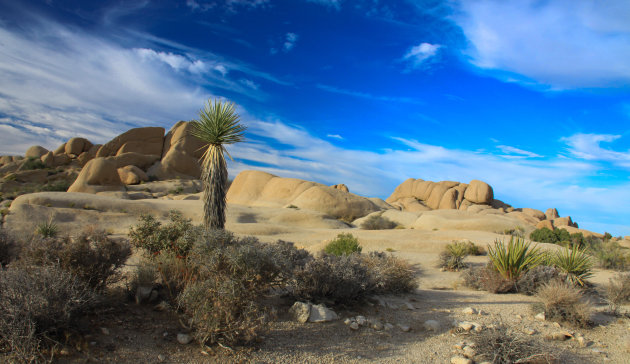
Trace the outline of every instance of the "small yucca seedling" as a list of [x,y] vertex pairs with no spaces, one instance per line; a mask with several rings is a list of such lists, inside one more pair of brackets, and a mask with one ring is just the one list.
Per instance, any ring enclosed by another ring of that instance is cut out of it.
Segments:
[[465,257],[469,255],[470,247],[466,243],[462,242],[453,242],[452,244],[448,244],[443,251],[440,256],[440,265],[441,267],[451,271],[459,271],[467,266],[464,262]]
[[532,248],[530,243],[521,238],[511,237],[507,246],[504,241],[495,241],[494,246],[488,246],[488,255],[495,269],[505,278],[510,281],[515,282],[522,274],[540,264],[544,257],[539,248],[535,246]]
[[584,286],[586,279],[592,276],[592,265],[591,258],[586,249],[580,249],[578,248],[570,249],[566,246],[565,248],[558,250],[554,256],[553,263],[557,268],[567,275],[567,280],[577,285]]
[[45,238],[49,238],[56,237],[58,233],[59,230],[57,225],[53,222],[52,218],[47,221],[48,222],[43,222],[38,225],[37,228],[36,232],[40,235]]

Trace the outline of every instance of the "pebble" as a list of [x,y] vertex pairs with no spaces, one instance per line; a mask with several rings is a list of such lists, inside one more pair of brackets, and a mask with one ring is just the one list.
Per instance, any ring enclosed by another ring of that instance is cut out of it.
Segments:
[[409,332],[411,329],[411,327],[407,325],[400,324],[396,325],[401,329],[401,331],[405,332]]
[[377,322],[372,323],[372,328],[377,331],[383,330],[384,327],[382,323],[377,321]]
[[543,312],[540,313],[535,316],[535,319],[541,321],[545,321],[546,319],[545,313]]
[[561,326],[558,322],[554,322],[553,325],[555,327],[560,328]]
[[165,361],[166,359],[165,355],[161,354],[158,355],[158,360],[161,362]]
[[102,334],[106,335],[110,335],[110,331],[106,328],[105,327],[101,327],[100,329],[102,333]]
[[405,304],[408,310],[415,310],[415,307],[409,302],[405,302]]
[[468,322],[462,322],[457,326],[465,331],[469,331],[473,329],[474,327],[474,325],[472,323]]
[[428,331],[439,331],[441,327],[441,325],[438,321],[434,320],[428,320],[424,322],[423,327]]
[[473,364],[473,361],[470,359],[460,356],[455,356],[450,359],[450,363],[453,364]]
[[344,324],[349,325],[353,322],[353,319],[351,318],[347,318],[344,320]]
[[477,313],[477,310],[472,307],[467,307],[462,310],[462,313],[467,314],[473,315]]
[[561,341],[564,341],[573,337],[567,332],[555,332],[548,335],[545,337],[549,340]]
[[465,346],[463,349],[464,356],[468,358],[472,359],[475,357],[476,353],[475,349],[474,349],[470,346]]
[[521,320],[524,318],[520,315],[516,315],[515,317],[520,320]]
[[526,329],[525,332],[527,335],[533,335],[537,333],[538,332],[534,329]]
[[356,322],[361,326],[365,326],[367,322],[367,319],[363,316],[356,316]]
[[178,333],[177,336],[177,341],[181,344],[185,345],[189,344],[192,340],[192,338],[190,335],[183,333]]
[[394,327],[395,326],[390,323],[385,323],[384,325],[384,329],[386,330],[390,330],[394,328]]
[[359,329],[359,325],[358,323],[353,321],[353,322],[350,323],[349,326],[352,330],[357,330]]

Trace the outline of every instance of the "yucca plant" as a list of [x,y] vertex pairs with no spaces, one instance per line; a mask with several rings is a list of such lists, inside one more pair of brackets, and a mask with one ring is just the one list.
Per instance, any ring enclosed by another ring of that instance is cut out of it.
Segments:
[[470,246],[464,242],[454,242],[447,245],[444,250],[440,255],[440,267],[450,271],[458,271],[468,266],[464,263],[464,259],[469,255]]
[[507,246],[504,241],[495,241],[494,246],[488,246],[488,255],[495,269],[506,279],[515,283],[522,274],[540,264],[545,257],[537,246],[531,247],[530,243],[521,238],[511,237]]
[[219,230],[224,229],[225,223],[226,197],[228,182],[228,171],[224,153],[229,154],[225,148],[225,145],[243,141],[246,127],[240,124],[240,117],[236,112],[234,103],[215,99],[213,104],[210,99],[199,113],[199,120],[192,120],[193,129],[192,134],[208,144],[202,158],[202,178],[204,189],[204,225],[207,230]]
[[37,229],[36,230],[37,234],[38,234],[45,238],[53,238],[57,236],[59,230],[57,224],[54,223],[52,217],[47,221],[43,222],[37,225]]
[[566,247],[557,251],[556,252],[553,258],[553,265],[555,266],[561,271],[567,275],[567,280],[579,286],[584,286],[586,279],[592,276],[592,268],[593,266],[590,255],[588,254],[586,249],[580,249],[576,247],[572,249]]

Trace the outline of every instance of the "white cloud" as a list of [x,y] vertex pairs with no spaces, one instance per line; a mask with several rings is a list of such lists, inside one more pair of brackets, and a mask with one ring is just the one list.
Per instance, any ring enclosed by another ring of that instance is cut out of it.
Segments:
[[299,37],[297,34],[289,32],[285,36],[285,41],[283,47],[284,51],[287,52],[294,48],[297,41]]
[[[158,60],[167,64],[176,71],[185,70],[189,71],[189,72],[198,74],[206,72],[209,68],[207,64],[200,60],[194,60],[182,55],[164,52],[156,51],[152,49],[140,48],[135,50],[143,60]],[[220,71],[223,74],[227,73],[225,66],[219,64],[214,66],[213,68]]]
[[418,45],[413,47],[403,56],[403,60],[409,61],[411,63],[413,68],[417,68],[423,65],[428,60],[436,55],[441,47],[442,46],[438,44],[422,43]]
[[480,68],[493,71],[493,75],[506,81],[510,80],[530,84],[539,84],[556,89],[603,87],[626,87],[630,81],[630,30],[630,2],[623,0],[611,0],[604,2],[593,0],[578,1],[562,0],[553,1],[521,0],[510,1],[496,0],[459,0],[452,18],[461,28],[471,45],[467,55],[472,63]]
[[345,140],[344,139],[341,135],[337,134],[327,134],[327,137],[330,138],[341,140]]
[[260,86],[261,85],[257,84],[251,80],[247,79],[241,79],[239,82],[248,87],[254,90],[258,90]]
[[568,151],[574,156],[581,159],[592,161],[601,161],[610,162],[621,167],[630,168],[630,151],[624,152],[620,152],[609,149],[605,149],[601,147],[601,143],[611,143],[622,137],[620,135],[600,134],[585,134],[580,133],[561,139],[569,146]]
[[502,145],[498,145],[497,148],[508,155],[509,156],[515,158],[535,158],[542,157],[542,156],[535,153],[514,147],[510,146]]
[[[600,167],[582,159],[562,157],[548,158],[514,158],[497,153],[452,149],[403,138],[392,138],[400,143],[398,147],[374,151],[369,151],[343,148],[311,135],[307,130],[275,120],[263,121],[246,116],[244,120],[248,127],[248,142],[228,147],[230,152],[238,161],[230,163],[230,173],[235,174],[245,169],[257,169],[283,176],[307,179],[327,184],[344,183],[354,192],[366,196],[376,196],[386,198],[401,182],[410,177],[436,181],[451,180],[466,182],[476,178],[485,181],[494,187],[496,197],[518,207],[531,207],[544,210],[550,207],[558,208],[562,215],[570,215],[586,228],[610,230],[630,236],[630,226],[623,232],[605,220],[618,221],[630,218],[627,207],[630,202],[630,182],[605,187],[592,187],[587,181],[589,177],[597,174]],[[537,154],[506,146],[506,151],[532,157]],[[270,147],[269,138],[274,141],[282,147]]]
[[367,99],[374,100],[390,102],[416,103],[420,103],[420,100],[415,99],[406,97],[396,97],[375,95],[367,93],[356,91],[342,89],[332,86],[321,84],[317,84],[316,87],[322,90],[329,92],[350,96]]

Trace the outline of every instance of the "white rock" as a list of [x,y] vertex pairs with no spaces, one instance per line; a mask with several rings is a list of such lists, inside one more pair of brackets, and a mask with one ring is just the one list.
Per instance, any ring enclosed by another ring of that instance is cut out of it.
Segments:
[[384,325],[384,329],[386,330],[390,330],[394,328],[394,327],[395,326],[390,323],[385,323]]
[[344,324],[349,325],[353,322],[353,319],[351,318],[347,318],[344,320]]
[[476,353],[475,349],[474,349],[470,346],[465,346],[463,349],[464,356],[468,358],[472,359],[475,357]]
[[415,307],[409,302],[405,302],[405,306],[406,306],[408,310],[415,310]]
[[424,322],[423,327],[428,331],[439,331],[441,327],[441,325],[438,321],[434,320],[428,320]]
[[540,313],[535,316],[535,319],[541,321],[545,321],[546,319],[545,313],[543,312]]
[[460,356],[455,356],[450,359],[450,363],[453,364],[473,364],[473,361],[470,359]]
[[350,323],[349,326],[352,330],[358,330],[359,328],[359,327],[358,323],[353,321],[353,322]]
[[158,360],[161,362],[165,361],[166,359],[165,355],[161,354],[158,355]]
[[397,325],[401,330],[401,331],[405,332],[409,332],[411,329],[412,328],[408,325],[399,324]]
[[308,319],[309,322],[326,322],[335,320],[338,318],[337,314],[333,311],[329,309],[323,304],[317,305],[312,305]]
[[153,287],[147,286],[140,286],[136,289],[135,300],[137,304],[143,303],[149,301],[150,298],[153,291]]
[[192,340],[192,338],[190,335],[183,333],[178,333],[177,336],[177,341],[181,344],[185,345],[189,344]]
[[378,331],[383,330],[384,326],[382,323],[377,321],[378,322],[373,322],[371,326],[374,330]]
[[364,326],[366,325],[368,321],[367,320],[364,316],[356,316],[356,321],[360,326]]
[[289,312],[296,322],[305,323],[309,320],[311,313],[312,309],[312,305],[309,303],[299,302],[295,302],[289,310]]
[[477,310],[472,307],[467,307],[462,310],[462,313],[467,314],[473,315],[477,313]]
[[465,331],[470,331],[475,327],[473,323],[467,322],[462,322],[458,324],[459,325],[457,326]]

